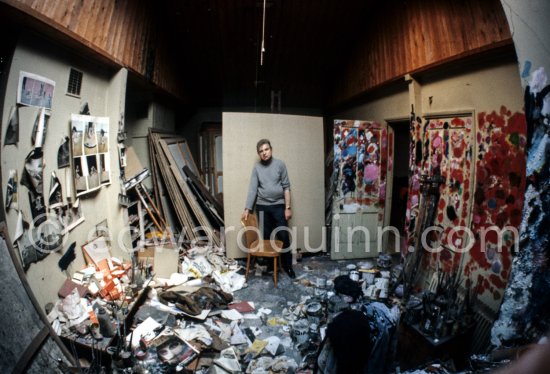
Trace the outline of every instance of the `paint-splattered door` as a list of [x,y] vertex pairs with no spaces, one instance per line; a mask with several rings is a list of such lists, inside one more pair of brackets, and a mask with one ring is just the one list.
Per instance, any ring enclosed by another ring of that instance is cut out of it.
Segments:
[[336,120],[334,124],[334,172],[336,179],[333,206],[332,233],[332,243],[331,259],[343,259],[362,258],[376,256],[383,248],[378,247],[378,229],[383,227],[385,206],[387,172],[388,168],[388,150],[393,148],[388,147],[388,127],[374,122],[362,121]]
[[428,118],[425,125],[424,142],[423,173],[429,177],[440,176],[443,182],[439,189],[439,198],[436,208],[433,225],[426,237],[428,246],[434,250],[432,268],[436,263],[445,270],[449,271],[456,270],[459,265],[463,253],[474,239],[466,235],[470,225],[471,216],[472,196],[471,192],[473,180],[473,161],[474,140],[472,136],[473,117],[469,115],[439,118]]

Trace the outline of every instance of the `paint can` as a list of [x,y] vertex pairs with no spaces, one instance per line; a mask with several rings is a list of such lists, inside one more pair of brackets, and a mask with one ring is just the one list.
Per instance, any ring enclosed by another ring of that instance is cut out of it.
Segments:
[[388,254],[383,253],[379,255],[377,259],[377,266],[380,268],[388,269],[391,267],[392,263],[392,259],[390,255]]
[[316,285],[317,287],[322,289],[326,288],[327,284],[327,279],[323,277],[317,277],[316,280]]
[[354,264],[348,264],[346,267],[346,269],[350,272],[357,269],[357,266]]
[[355,270],[351,270],[349,275],[350,279],[357,282],[360,279],[359,272]]
[[367,270],[372,269],[374,268],[374,264],[373,261],[369,260],[362,262],[359,265],[360,269]]
[[380,278],[376,279],[375,284],[376,288],[380,291],[378,295],[380,299],[384,299],[388,297],[389,285],[389,279],[385,278]]
[[309,338],[308,332],[309,328],[309,324],[307,320],[298,320],[294,325],[293,330],[293,334],[294,338],[298,344],[300,344],[306,342]]
[[363,273],[363,279],[367,285],[373,285],[375,280],[376,273],[373,271],[368,271]]
[[314,341],[318,341],[319,339],[319,329],[318,324],[314,323],[312,323],[309,328],[309,337]]

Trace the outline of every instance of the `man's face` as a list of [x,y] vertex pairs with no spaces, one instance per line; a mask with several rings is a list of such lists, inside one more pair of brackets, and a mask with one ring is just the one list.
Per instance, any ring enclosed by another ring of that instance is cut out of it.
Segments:
[[259,156],[262,161],[268,161],[271,159],[272,155],[272,151],[271,147],[267,144],[262,144],[264,145],[261,145],[258,151]]

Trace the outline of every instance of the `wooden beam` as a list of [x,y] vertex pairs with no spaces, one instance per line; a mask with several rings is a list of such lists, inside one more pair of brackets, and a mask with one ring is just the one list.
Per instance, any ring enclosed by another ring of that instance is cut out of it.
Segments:
[[34,338],[20,357],[14,368],[12,373],[17,374],[26,372],[28,365],[32,363],[33,359],[40,349],[50,334],[50,330],[48,326],[44,326],[38,333]]

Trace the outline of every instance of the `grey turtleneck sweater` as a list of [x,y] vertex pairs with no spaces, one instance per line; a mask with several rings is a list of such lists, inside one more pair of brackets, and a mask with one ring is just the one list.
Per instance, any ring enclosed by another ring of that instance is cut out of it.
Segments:
[[255,201],[257,197],[256,203],[260,205],[271,205],[284,204],[284,190],[290,190],[290,184],[286,166],[283,161],[273,158],[266,164],[260,162],[256,163],[252,171],[248,193],[245,208],[252,210]]

